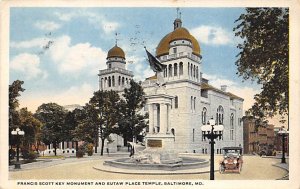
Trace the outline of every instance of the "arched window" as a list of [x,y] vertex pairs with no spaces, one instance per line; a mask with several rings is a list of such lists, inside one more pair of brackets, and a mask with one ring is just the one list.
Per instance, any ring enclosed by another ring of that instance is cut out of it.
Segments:
[[217,110],[216,119],[216,124],[223,124],[224,116],[224,110],[222,106],[219,106]]
[[107,77],[105,77],[104,82],[104,87],[107,87],[107,82],[108,84]]
[[190,63],[188,63],[188,76],[190,73]]
[[167,75],[167,68],[165,68],[164,71],[164,76],[166,79]]
[[192,136],[192,140],[194,143],[195,139],[195,129],[193,129]]
[[191,110],[193,110],[193,96],[191,96],[191,102],[190,100],[191,106]]
[[234,129],[234,114],[232,113],[230,117],[230,140],[233,140],[234,136],[233,137]]
[[175,129],[173,128],[172,127],[171,132],[174,137],[174,142],[175,140]]
[[183,75],[183,64],[184,63],[180,62],[179,67],[179,75]]
[[108,80],[108,87],[111,87],[111,77],[109,75]]
[[177,76],[178,75],[177,70],[178,72],[178,66],[176,62],[174,65],[174,76]]
[[114,88],[115,84],[115,78],[116,77],[112,76],[112,85]]
[[196,97],[194,97],[194,110],[196,110]]
[[126,84],[128,84],[128,78],[126,78]]
[[178,96],[175,96],[174,103],[175,103],[174,106],[176,110],[178,107]]
[[124,86],[125,82],[125,80],[123,76],[122,78],[122,86]]
[[172,65],[170,63],[169,68],[169,77],[172,77],[173,74],[172,73],[173,69],[172,71]]
[[190,69],[190,74],[192,78],[193,75],[193,64],[191,64]]
[[172,135],[175,136],[175,129],[173,127],[171,130]]
[[122,85],[121,84],[121,76],[119,76],[118,82],[118,86]]
[[233,129],[234,127],[234,114],[232,113],[230,117],[230,128]]
[[207,119],[207,109],[204,107],[202,111],[202,124],[205,125],[206,123],[206,119],[207,121],[206,117]]
[[194,64],[193,69],[193,76],[195,79],[196,73],[196,66]]
[[104,80],[105,79],[101,78],[101,91],[104,87]]
[[196,78],[198,79],[199,78],[199,74],[198,65],[196,68]]

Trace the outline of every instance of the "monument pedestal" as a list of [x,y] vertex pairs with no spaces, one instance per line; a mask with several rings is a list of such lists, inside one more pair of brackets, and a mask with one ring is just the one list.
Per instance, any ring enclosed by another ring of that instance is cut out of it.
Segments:
[[178,156],[175,149],[174,148],[174,135],[170,134],[155,133],[153,134],[149,134],[145,137],[146,145],[146,149],[142,151],[137,155],[141,157],[141,161],[142,163],[144,159],[144,162],[158,164],[173,164],[177,163],[182,162],[182,158],[178,158]]
[[[178,157],[174,146],[175,136],[169,132],[169,117],[170,107],[172,102],[173,96],[168,95],[166,92],[165,87],[158,87],[155,92],[155,94],[146,96],[149,109],[149,133],[146,134],[145,139],[146,149],[137,153],[134,157],[135,160],[143,164],[176,164],[182,162],[182,159]],[[158,111],[155,114],[154,111]]]

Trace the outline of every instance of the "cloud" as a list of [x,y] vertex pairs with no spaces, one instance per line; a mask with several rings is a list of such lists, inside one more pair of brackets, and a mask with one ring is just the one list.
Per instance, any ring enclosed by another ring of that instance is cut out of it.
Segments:
[[255,101],[254,100],[254,95],[260,93],[261,91],[257,89],[245,86],[241,86],[239,85],[235,82],[231,80],[225,79],[219,76],[203,74],[203,77],[209,80],[209,84],[219,89],[220,89],[221,85],[226,85],[227,87],[227,92],[230,92],[244,99],[243,108],[244,111],[249,110],[247,109],[251,108]]
[[[155,73],[151,70],[150,66],[147,65],[142,62],[145,62],[144,57],[130,56],[127,59],[127,65],[128,69],[133,71],[134,73],[134,79],[137,81],[144,81],[145,79],[146,78],[154,75]],[[133,63],[128,63],[131,62]]]
[[115,22],[102,21],[102,27],[103,31],[107,34],[110,34],[118,29],[120,25],[119,23]]
[[58,12],[54,12],[54,15],[57,16],[58,19],[62,21],[69,21],[76,16],[76,12],[67,12],[69,13],[63,12],[65,13]]
[[107,54],[100,48],[94,47],[89,43],[80,43],[73,45],[71,43],[71,38],[65,35],[58,38],[54,40],[54,42],[49,51],[49,54],[51,58],[58,67],[59,73],[63,74],[67,73],[72,75],[69,76],[79,76],[86,73],[90,75],[97,75],[99,69],[103,69],[106,68],[105,60]]
[[13,48],[31,48],[38,47],[42,48],[43,46],[47,44],[47,42],[51,39],[47,38],[35,38],[27,41],[23,41],[17,42],[13,41],[10,43],[10,47]]
[[52,21],[38,21],[33,25],[37,28],[41,30],[49,31],[53,31],[58,29],[62,26],[61,25]]
[[203,26],[200,26],[191,30],[190,30],[192,35],[200,41],[200,43],[202,43],[208,45],[225,45],[232,44],[234,41],[234,35],[233,33],[228,31],[221,27],[218,27],[206,25],[201,25]]
[[72,19],[82,17],[87,19],[89,23],[93,25],[96,29],[100,29],[104,31],[105,34],[110,34],[111,36],[111,33],[116,31],[121,25],[120,23],[113,21],[109,20],[104,16],[93,12],[82,10],[76,10],[78,11],[68,12],[69,13],[55,12],[54,15],[55,15],[62,21],[71,21]]
[[82,85],[76,86],[72,86],[62,91],[56,91],[54,94],[50,93],[52,94],[46,93],[48,94],[42,93],[44,92],[38,93],[30,94],[30,91],[21,95],[20,100],[20,107],[28,107],[29,111],[35,112],[40,105],[44,103],[47,103],[54,102],[62,106],[74,104],[78,104],[83,105],[89,101],[93,94],[93,92],[97,90],[96,88],[91,85],[87,83],[83,83]]
[[40,67],[40,58],[36,55],[25,53],[23,53],[16,56],[11,60],[10,64],[10,68],[14,71],[24,74],[25,78],[31,80],[29,79],[40,78],[45,78],[48,76],[47,72],[41,70]]

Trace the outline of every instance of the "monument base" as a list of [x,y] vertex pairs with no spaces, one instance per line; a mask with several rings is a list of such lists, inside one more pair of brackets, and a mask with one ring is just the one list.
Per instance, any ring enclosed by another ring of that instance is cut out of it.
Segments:
[[178,153],[175,152],[174,145],[174,136],[170,134],[167,134],[155,133],[153,134],[149,134],[145,137],[146,143],[146,149],[142,151],[138,152],[133,156],[132,161],[141,163],[142,164],[174,164],[182,162],[182,158],[178,158]]

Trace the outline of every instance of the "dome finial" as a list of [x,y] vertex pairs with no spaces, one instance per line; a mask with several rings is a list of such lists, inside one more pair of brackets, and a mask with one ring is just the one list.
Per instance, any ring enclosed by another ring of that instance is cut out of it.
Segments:
[[180,10],[179,12],[179,8],[180,7],[176,8],[177,12],[177,17],[174,22],[173,25],[174,23],[174,30],[178,28],[182,27],[181,14]]
[[117,47],[117,41],[120,39],[117,38],[118,34],[116,31],[115,36],[115,44]]

